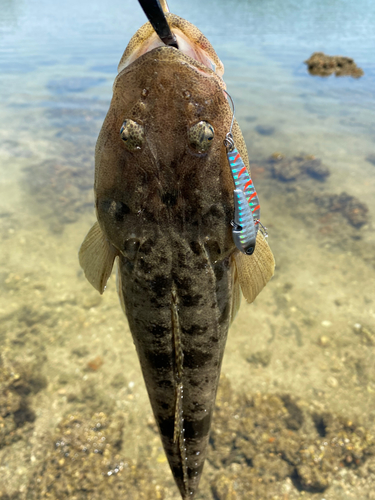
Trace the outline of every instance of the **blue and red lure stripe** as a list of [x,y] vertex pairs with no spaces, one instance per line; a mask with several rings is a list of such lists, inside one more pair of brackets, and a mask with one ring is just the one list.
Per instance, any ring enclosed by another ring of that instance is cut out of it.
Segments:
[[246,167],[237,149],[234,145],[231,150],[227,150],[227,155],[233,178],[235,184],[234,197],[235,214],[232,223],[233,228],[232,232],[235,245],[243,253],[250,255],[254,252],[257,234],[259,228],[260,218],[260,207],[259,200],[254,185]]

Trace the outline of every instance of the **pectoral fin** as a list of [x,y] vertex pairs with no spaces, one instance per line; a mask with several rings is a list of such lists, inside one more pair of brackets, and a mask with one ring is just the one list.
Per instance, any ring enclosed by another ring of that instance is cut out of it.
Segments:
[[97,290],[102,294],[105,290],[106,284],[111,274],[115,258],[118,253],[116,249],[108,241],[102,231],[97,221],[90,230],[84,240],[79,251],[79,262],[84,272],[87,279],[92,285]]
[[247,302],[250,303],[254,301],[257,296],[274,274],[275,264],[274,258],[271,250],[265,238],[259,230],[257,235],[256,244],[254,252],[252,255],[246,255],[237,251],[235,256],[235,260],[238,273],[238,278],[242,292]]

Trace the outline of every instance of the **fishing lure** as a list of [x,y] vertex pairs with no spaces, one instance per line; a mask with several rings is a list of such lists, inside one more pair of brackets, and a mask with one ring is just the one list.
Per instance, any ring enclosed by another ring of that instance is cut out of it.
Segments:
[[256,238],[260,226],[262,227],[264,236],[267,237],[266,228],[260,223],[260,206],[258,196],[251,178],[247,169],[235,145],[232,133],[232,129],[234,121],[234,104],[230,95],[226,92],[232,103],[233,109],[233,114],[230,129],[225,138],[224,143],[227,150],[227,156],[235,186],[234,195],[234,218],[231,223],[233,239],[236,246],[241,252],[251,256],[255,250]]

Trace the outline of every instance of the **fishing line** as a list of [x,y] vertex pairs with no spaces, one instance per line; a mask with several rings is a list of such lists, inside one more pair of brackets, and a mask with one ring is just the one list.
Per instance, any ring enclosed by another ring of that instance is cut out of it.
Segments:
[[224,90],[231,102],[233,111],[232,118],[232,119],[229,132],[226,135],[224,142],[225,147],[230,151],[232,151],[235,146],[233,137],[232,133],[233,123],[234,125],[235,111],[235,106],[232,98],[230,94],[225,90]]

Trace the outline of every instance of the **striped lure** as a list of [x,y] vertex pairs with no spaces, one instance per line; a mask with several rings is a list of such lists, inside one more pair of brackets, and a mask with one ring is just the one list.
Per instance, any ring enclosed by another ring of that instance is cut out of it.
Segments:
[[228,92],[224,90],[232,103],[233,111],[232,119],[229,131],[224,140],[224,144],[227,150],[227,155],[233,179],[235,184],[234,197],[234,210],[235,208],[234,220],[230,221],[233,228],[232,233],[234,242],[237,248],[243,253],[250,255],[254,253],[259,224],[262,228],[262,232],[266,238],[267,234],[266,228],[260,223],[260,206],[258,197],[250,175],[235,145],[232,133],[234,121],[235,108],[232,98]]
[[232,223],[233,228],[232,232],[235,245],[243,253],[250,255],[254,252],[257,234],[259,228],[260,218],[260,206],[257,194],[254,185],[245,165],[238,151],[234,145],[233,138],[227,136],[227,140],[233,144],[232,149],[227,148],[227,155],[235,185],[234,196],[234,204],[235,210],[234,219]]

